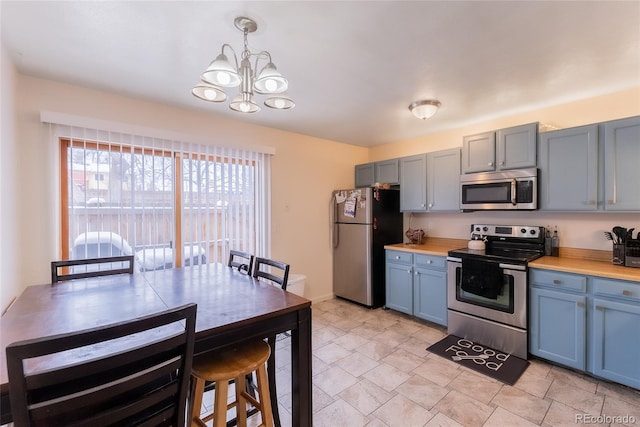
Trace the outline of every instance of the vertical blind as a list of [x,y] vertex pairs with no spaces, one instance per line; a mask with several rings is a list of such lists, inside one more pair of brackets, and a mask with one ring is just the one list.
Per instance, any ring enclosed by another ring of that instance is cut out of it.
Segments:
[[61,242],[62,259],[73,259],[135,254],[136,268],[143,271],[214,262],[225,262],[230,248],[267,256],[269,173],[270,154],[239,148],[232,148],[65,125],[51,125],[50,138],[60,144]]

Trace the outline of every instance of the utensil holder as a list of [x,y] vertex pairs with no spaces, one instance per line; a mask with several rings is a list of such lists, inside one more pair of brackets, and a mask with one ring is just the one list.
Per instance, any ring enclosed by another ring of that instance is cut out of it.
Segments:
[[613,253],[612,264],[617,265],[625,265],[625,245],[623,244],[613,244]]

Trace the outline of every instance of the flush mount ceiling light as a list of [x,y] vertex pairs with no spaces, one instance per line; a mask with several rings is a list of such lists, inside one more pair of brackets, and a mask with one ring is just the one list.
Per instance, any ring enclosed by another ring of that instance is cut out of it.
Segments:
[[433,116],[441,105],[440,101],[434,100],[421,100],[412,103],[408,108],[417,118],[424,120],[429,118]]
[[[212,102],[222,102],[226,100],[227,96],[223,88],[239,87],[239,92],[229,105],[232,110],[247,113],[257,112],[261,109],[253,100],[254,91],[267,97],[264,103],[267,107],[278,109],[289,109],[294,107],[296,103],[287,95],[288,82],[278,71],[271,59],[269,51],[252,52],[248,49],[247,34],[257,31],[257,25],[255,21],[246,17],[237,17],[234,21],[235,26],[244,33],[244,49],[241,54],[241,60],[239,64],[235,50],[228,44],[223,44],[220,54],[210,64],[200,77],[201,81],[192,89],[192,94],[202,100]],[[225,47],[233,53],[234,65],[231,64],[225,52]],[[257,63],[261,60],[267,63],[259,70]],[[256,57],[252,68],[250,61],[252,57]]]

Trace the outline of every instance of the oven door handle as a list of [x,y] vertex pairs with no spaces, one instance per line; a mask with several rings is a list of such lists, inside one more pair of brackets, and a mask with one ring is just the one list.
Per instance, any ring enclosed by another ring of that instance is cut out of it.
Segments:
[[516,182],[517,182],[515,178],[513,178],[511,184],[511,204],[515,206],[517,204],[516,187],[517,189]]
[[447,256],[447,261],[455,262],[460,263],[462,262],[462,259],[457,257],[455,257]]
[[508,270],[513,270],[526,271],[526,266],[524,265],[514,265],[510,264],[500,263],[499,266],[500,268]]

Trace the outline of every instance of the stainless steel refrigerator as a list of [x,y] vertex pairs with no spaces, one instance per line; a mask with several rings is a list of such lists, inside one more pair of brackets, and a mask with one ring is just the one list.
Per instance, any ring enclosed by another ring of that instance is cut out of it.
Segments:
[[379,307],[385,305],[385,254],[384,245],[403,242],[403,225],[399,202],[399,190],[389,189],[359,188],[333,191],[333,285],[335,295],[370,307]]

